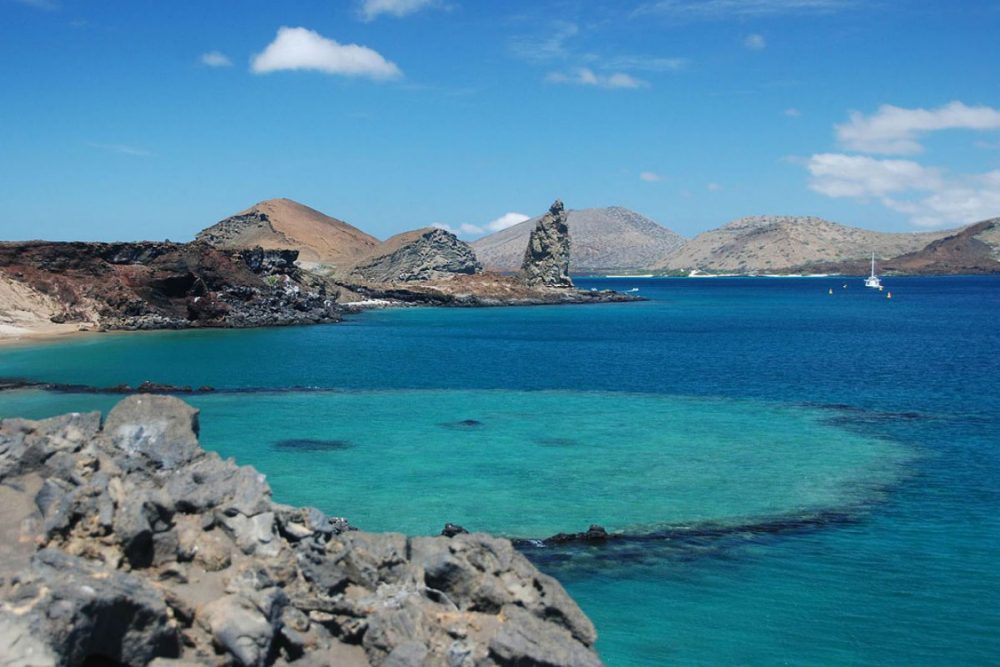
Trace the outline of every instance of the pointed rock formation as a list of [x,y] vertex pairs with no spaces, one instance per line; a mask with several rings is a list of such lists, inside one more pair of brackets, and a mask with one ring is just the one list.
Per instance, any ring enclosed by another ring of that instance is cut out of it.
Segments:
[[[644,215],[620,206],[566,211],[571,244],[570,262],[574,273],[613,273],[646,272],[658,265],[685,243],[683,237]],[[528,240],[539,219],[536,217],[481,238],[471,243],[486,271],[516,272],[520,267]]]
[[570,241],[567,223],[568,216],[561,201],[556,200],[545,215],[540,218],[531,234],[528,245],[523,258],[520,276],[524,283],[530,286],[565,288],[573,288],[573,283],[569,276]]
[[378,246],[372,253],[358,262],[351,271],[351,277],[373,283],[406,282],[448,279],[458,274],[474,274],[483,271],[471,247],[446,230],[429,227],[396,235]]

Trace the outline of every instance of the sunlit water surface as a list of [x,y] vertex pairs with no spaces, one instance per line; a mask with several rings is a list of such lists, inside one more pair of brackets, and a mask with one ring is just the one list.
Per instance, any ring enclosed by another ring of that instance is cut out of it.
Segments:
[[[202,443],[266,473],[279,501],[317,506],[367,529],[434,534],[448,521],[517,538],[540,538],[598,523],[623,537],[604,547],[527,548],[528,555],[564,583],[599,628],[601,654],[610,665],[705,664],[994,664],[1000,662],[1000,420],[1000,280],[993,278],[890,279],[893,298],[862,288],[858,279],[624,279],[579,281],[586,287],[637,288],[652,301],[638,304],[479,310],[410,309],[367,313],[340,325],[282,329],[101,335],[62,343],[0,349],[0,376],[104,386],[145,381],[216,387],[220,392],[188,398],[202,410]],[[0,415],[39,417],[72,410],[109,409],[115,396],[24,391],[0,392]]]

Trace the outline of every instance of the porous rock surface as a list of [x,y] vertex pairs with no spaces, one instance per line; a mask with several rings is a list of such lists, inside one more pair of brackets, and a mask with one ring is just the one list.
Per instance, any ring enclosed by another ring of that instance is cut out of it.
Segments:
[[521,279],[529,286],[539,286],[559,288],[572,288],[573,284],[569,274],[570,248],[570,240],[567,222],[568,218],[562,201],[556,200],[545,215],[540,218],[530,236],[528,246],[525,251],[520,274]]
[[0,420],[0,653],[0,666],[109,664],[198,665],[600,665],[592,647],[596,637],[593,626],[556,581],[535,569],[508,541],[483,534],[456,533],[450,538],[363,533],[317,510],[274,503],[263,475],[200,449],[197,411],[174,397],[146,395],[124,398],[101,423],[100,413],[71,414],[42,421]]
[[408,282],[446,279],[459,274],[475,274],[482,271],[482,267],[470,245],[460,240],[454,234],[442,229],[429,227],[394,236],[380,245],[367,257],[358,262],[351,272],[352,278],[374,283]]

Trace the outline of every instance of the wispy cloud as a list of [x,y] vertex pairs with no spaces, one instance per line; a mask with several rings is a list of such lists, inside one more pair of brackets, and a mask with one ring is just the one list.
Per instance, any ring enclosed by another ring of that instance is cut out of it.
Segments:
[[642,4],[632,14],[636,16],[656,15],[679,20],[718,20],[739,19],[803,13],[826,14],[844,10],[858,5],[857,0],[660,0]]
[[711,192],[716,192],[721,191],[724,187],[720,184],[715,182],[711,182],[706,185],[706,189]]
[[139,147],[123,144],[114,144],[91,142],[87,142],[87,145],[93,148],[108,152],[135,157],[151,157],[156,154],[146,149]]
[[551,28],[545,35],[523,35],[517,36],[510,40],[509,47],[513,55],[525,61],[539,63],[547,63],[557,60],[565,60],[574,55],[574,51],[568,46],[569,41],[580,33],[579,27],[576,23],[564,21],[556,21],[551,24]]
[[55,0],[14,0],[20,4],[46,11],[53,11],[58,9],[61,7],[60,3]]
[[359,13],[363,21],[373,21],[381,15],[386,15],[399,18],[412,14],[424,9],[442,6],[440,0],[361,0],[359,4]]
[[633,70],[651,72],[672,72],[681,70],[688,66],[690,62],[688,58],[674,57],[664,57],[633,55],[620,55],[600,59],[601,66],[608,69],[625,70]]
[[767,44],[766,38],[762,35],[757,33],[753,33],[746,36],[743,41],[744,47],[750,50],[762,50],[766,48]]
[[824,153],[811,156],[806,164],[811,176],[809,188],[830,197],[842,197],[861,198],[880,197],[907,190],[934,190],[942,185],[940,170],[926,168],[916,162],[908,160],[882,160],[868,156]]
[[795,107],[791,107],[784,110],[783,113],[786,116],[792,118],[797,118],[802,116],[801,111]]
[[572,84],[610,89],[636,89],[648,86],[648,82],[641,80],[622,72],[617,72],[606,74],[594,72],[591,68],[582,67],[570,72],[551,72],[544,78],[547,82],[559,84]]
[[398,66],[371,48],[354,44],[341,44],[314,31],[301,27],[280,27],[275,39],[259,54],[252,58],[251,70],[258,74],[291,70],[311,70],[329,74],[356,77],[365,77],[377,80],[387,80],[401,77],[402,73]]
[[216,68],[232,66],[232,62],[228,56],[218,51],[210,51],[202,54],[199,59],[202,64],[207,66]]
[[[863,203],[877,202],[888,209],[908,216],[911,223],[924,228],[971,223],[1000,215],[1000,170],[969,174],[952,174],[942,167],[925,165],[911,159],[886,159],[863,154],[819,153],[799,162],[809,170],[809,189],[829,197],[854,199]],[[935,109],[907,109],[885,104],[869,117],[853,111],[848,122],[834,126],[841,146],[861,153],[906,155],[923,152],[918,138],[929,132],[950,129],[988,130],[1000,127],[1000,111],[986,106],[971,107],[957,101]]]
[[948,225],[967,224],[1000,215],[1000,170],[979,174],[947,176],[943,169],[924,166],[912,160],[882,159],[865,156],[826,153],[811,156],[806,164],[810,174],[810,189],[833,198],[850,198],[865,202],[875,201],[892,210],[907,215],[912,224],[923,227],[938,227]]
[[662,180],[662,177],[658,174],[654,172],[650,171],[644,171],[639,174],[640,180],[647,182],[658,182]]
[[549,73],[545,80],[554,83],[573,83],[608,88],[637,88],[649,86],[648,82],[635,76],[630,72],[647,72],[651,73],[674,72],[684,69],[690,62],[687,58],[644,54],[603,54],[587,51],[582,45],[585,31],[575,22],[555,21],[547,33],[540,35],[523,35],[513,38],[509,44],[510,52],[517,58],[536,65],[561,66],[559,70]]
[[950,129],[989,130],[1000,128],[1000,110],[986,106],[968,106],[957,100],[946,105],[930,110],[921,108],[909,109],[883,104],[874,114],[866,115],[856,111],[849,114],[849,121],[835,126],[838,142],[845,148],[859,152],[904,155],[916,154],[924,151],[918,137],[930,132]]

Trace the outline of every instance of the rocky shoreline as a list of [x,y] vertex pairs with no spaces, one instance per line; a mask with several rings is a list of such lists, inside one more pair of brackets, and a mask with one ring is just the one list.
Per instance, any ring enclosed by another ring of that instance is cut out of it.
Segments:
[[285,665],[599,665],[594,627],[556,581],[540,572],[506,540],[450,529],[448,538],[363,533],[314,509],[275,504],[262,474],[202,450],[198,442],[198,412],[175,397],[142,394],[124,399],[102,421],[100,413],[71,414],[42,421],[0,420],[0,644],[6,647],[4,665]]

